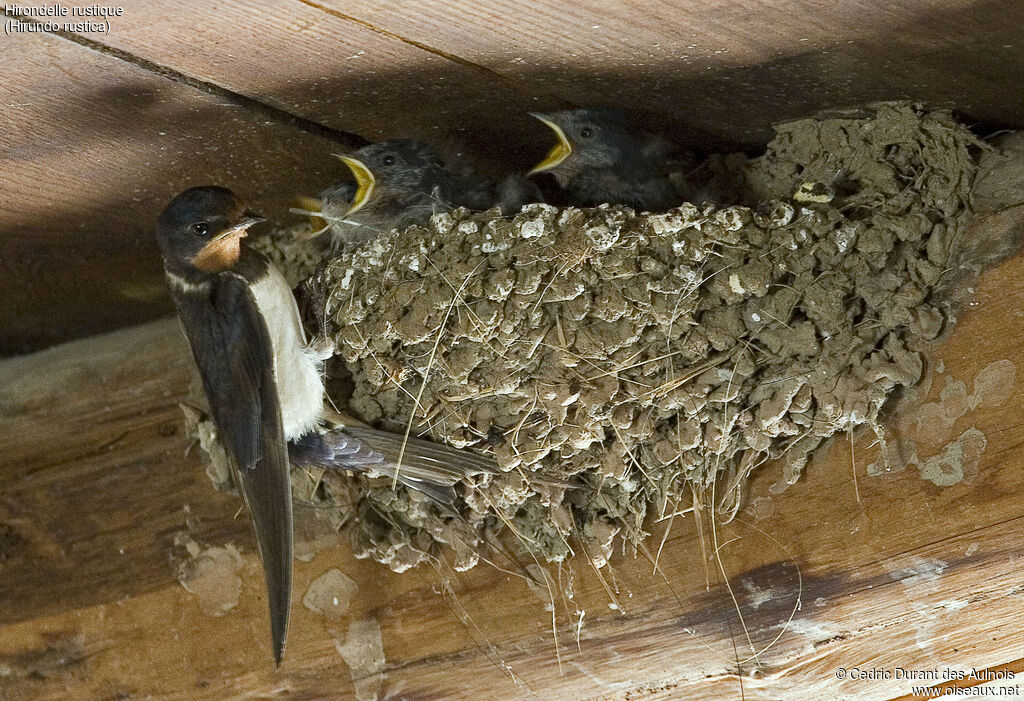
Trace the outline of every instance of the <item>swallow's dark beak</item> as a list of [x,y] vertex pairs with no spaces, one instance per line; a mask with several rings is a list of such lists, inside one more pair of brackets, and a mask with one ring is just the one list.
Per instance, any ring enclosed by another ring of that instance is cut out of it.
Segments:
[[208,241],[191,260],[195,266],[202,270],[214,272],[228,269],[238,261],[240,240],[247,235],[248,228],[257,223],[264,221],[264,219],[246,212],[241,221],[234,225],[227,228]]
[[266,218],[248,209],[244,214],[244,219],[234,228],[237,230],[243,231],[256,224],[266,221]]
[[267,220],[247,210],[243,219],[238,223],[228,228],[209,242],[214,243],[232,236],[241,235],[245,235],[250,227]]

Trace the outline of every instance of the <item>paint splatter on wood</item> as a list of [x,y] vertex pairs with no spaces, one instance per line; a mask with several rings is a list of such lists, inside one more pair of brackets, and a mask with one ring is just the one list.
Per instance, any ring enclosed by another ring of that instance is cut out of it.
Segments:
[[350,669],[356,697],[359,701],[368,701],[375,698],[383,680],[383,672],[386,660],[383,648],[380,625],[376,619],[370,618],[352,622],[348,627],[344,640],[335,642],[335,647]]
[[185,548],[188,556],[177,564],[177,579],[186,590],[197,597],[200,608],[208,615],[223,616],[238,605],[242,587],[242,580],[238,573],[245,563],[237,548],[232,544],[202,548],[197,542],[186,536],[179,536],[176,540],[176,544]]
[[303,604],[309,609],[331,620],[337,620],[341,618],[347,613],[352,599],[359,589],[356,581],[334,567],[312,581],[303,598]]

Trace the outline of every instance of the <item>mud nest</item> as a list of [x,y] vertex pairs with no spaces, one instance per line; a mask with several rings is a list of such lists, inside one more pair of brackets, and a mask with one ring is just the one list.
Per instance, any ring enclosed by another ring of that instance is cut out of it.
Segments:
[[619,205],[585,209],[531,205],[512,219],[463,211],[436,215],[428,226],[391,232],[326,262],[307,284],[327,302],[321,322],[352,378],[352,387],[332,398],[370,423],[403,431],[411,419],[415,432],[451,446],[494,456],[501,473],[468,479],[456,513],[381,479],[318,474],[304,496],[344,521],[357,556],[371,557],[400,571],[431,557],[445,557],[460,569],[472,567],[488,544],[503,536],[547,561],[561,561],[580,548],[600,567],[619,542],[636,544],[645,537],[645,518],[671,513],[696,501],[727,519],[739,509],[744,481],[766,459],[780,459],[785,482],[797,481],[812,451],[835,433],[866,423],[878,430],[878,413],[895,389],[915,384],[922,375],[922,352],[952,318],[941,290],[965,227],[979,141],[947,113],[890,103],[852,114],[782,123],[763,157],[735,155],[711,159],[715,187],[729,206],[685,204],[664,214],[640,214]]

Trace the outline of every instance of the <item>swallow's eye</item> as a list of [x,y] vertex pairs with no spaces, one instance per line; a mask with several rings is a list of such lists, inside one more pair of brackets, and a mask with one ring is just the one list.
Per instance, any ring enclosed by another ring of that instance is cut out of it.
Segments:
[[593,133],[592,129],[588,127],[585,127],[580,130],[579,135],[583,138],[590,138]]
[[383,165],[390,166],[394,165],[395,161],[394,156],[388,155],[383,158]]
[[192,225],[192,231],[195,235],[200,236],[205,236],[209,233],[209,228],[208,224],[204,222],[200,222]]

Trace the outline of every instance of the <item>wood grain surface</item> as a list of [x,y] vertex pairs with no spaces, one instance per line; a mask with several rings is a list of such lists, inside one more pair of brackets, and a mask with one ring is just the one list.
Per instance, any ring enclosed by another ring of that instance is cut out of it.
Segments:
[[[525,86],[457,57],[458,47],[428,47],[354,18],[343,3],[335,7],[299,0],[261,2],[230,0],[212,6],[200,0],[158,3],[133,0],[125,4],[125,15],[112,21],[112,32],[101,40],[104,44],[324,125],[375,140],[412,135],[443,145],[450,141],[466,142],[483,161],[505,158],[526,133],[545,136],[544,129],[525,114],[530,109],[561,104],[537,87]],[[456,22],[459,8],[451,4],[447,10]],[[91,5],[86,0],[79,0],[68,5]],[[539,144],[538,157],[545,151]]]
[[[0,354],[12,354],[158,317],[170,308],[156,277],[158,264],[149,232],[154,215],[173,192],[198,181],[234,185],[279,218],[294,192],[311,192],[335,180],[341,172],[328,153],[366,139],[413,135],[465,154],[491,172],[527,167],[551,146],[548,130],[524,114],[531,109],[598,103],[626,106],[648,127],[705,150],[765,143],[774,121],[874,100],[908,98],[956,108],[972,123],[1024,127],[1024,102],[1018,84],[1024,68],[1019,29],[1024,23],[1024,5],[1016,0],[917,0],[894,4],[877,0],[766,2],[719,0],[692,2],[613,0],[546,2],[389,2],[318,0],[230,0],[219,3],[126,1],[106,33],[10,33],[0,45],[4,77],[0,89],[0,174],[6,195],[0,203],[0,293],[7,302],[0,311]],[[79,0],[64,7],[94,4]]]
[[0,86],[4,125],[0,132],[0,175],[5,187],[0,207],[0,293],[0,350],[19,350],[168,313],[170,308],[152,228],[156,216],[169,197],[189,186],[217,183],[232,187],[258,209],[280,221],[286,220],[289,196],[308,191],[339,172],[339,163],[329,155],[342,145],[282,123],[273,123],[241,106],[49,34],[13,34],[0,43],[0,57],[5,77]]
[[638,2],[634,0],[460,3],[456,13],[451,4],[410,0],[382,3],[371,0],[321,0],[377,27],[438,47],[449,47],[461,57],[510,79],[579,103],[624,105],[647,118],[650,124],[686,136],[688,128],[726,142],[756,144],[768,140],[772,123],[828,109],[882,99],[918,99],[964,111],[975,118],[1020,124],[1024,114],[1023,101],[991,99],[1024,65],[1016,26],[1024,19],[1024,7],[1012,0],[919,0],[883,4],[872,0],[771,2],[720,0]]
[[456,2],[296,0],[276,4],[238,0],[218,4],[215,12],[201,2],[157,3],[132,0],[104,43],[249,95],[256,94],[294,113],[375,139],[398,132],[433,138],[457,131],[484,145],[495,135],[522,137],[528,121],[522,111],[531,101],[541,107],[562,101],[574,104],[620,104],[646,117],[652,124],[678,133],[694,127],[722,141],[755,144],[769,139],[772,122],[877,99],[919,99],[959,109],[978,119],[1020,124],[1024,116],[1022,101],[997,99],[999,89],[1024,70],[1016,28],[1024,19],[1024,8],[1012,0],[915,0],[896,4],[862,0],[834,3],[805,0],[783,3],[721,0],[638,2],[632,0],[488,2]]
[[[1021,671],[1024,575],[1018,560],[1024,532],[1024,455],[1021,357],[1024,337],[1024,256],[1015,257],[982,275],[969,308],[927,362],[927,378],[888,422],[889,443],[898,459],[886,467],[870,430],[835,440],[815,457],[800,482],[786,486],[776,465],[757,472],[738,520],[713,530],[690,514],[676,518],[661,550],[657,573],[645,557],[620,553],[598,577],[582,558],[550,571],[556,591],[572,577],[574,597],[550,597],[537,570],[531,587],[524,577],[531,564],[503,559],[458,575],[441,564],[398,575],[352,557],[343,539],[303,514],[290,641],[281,671],[270,662],[263,588],[252,537],[236,497],[214,491],[183,430],[179,402],[187,401],[194,371],[175,321],[158,322],[0,362],[0,603],[0,698],[252,698],[286,693],[295,698],[665,698],[894,698],[919,685],[896,671],[937,674],[974,669]],[[1019,206],[979,218],[976,237],[999,226],[1021,229],[1024,208]],[[666,523],[652,523],[651,551],[658,551]]]

